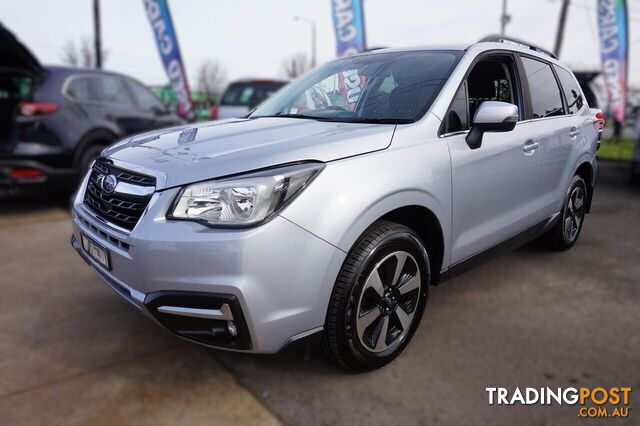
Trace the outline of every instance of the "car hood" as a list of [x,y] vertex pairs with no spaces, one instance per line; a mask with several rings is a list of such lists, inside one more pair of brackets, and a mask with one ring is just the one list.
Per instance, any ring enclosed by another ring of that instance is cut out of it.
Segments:
[[104,151],[102,155],[125,167],[141,172],[151,173],[159,178],[157,188],[162,189],[287,163],[309,160],[326,162],[387,148],[390,144],[395,127],[393,124],[369,124],[326,122],[307,119],[265,117],[249,119],[233,119],[165,129],[138,135],[115,144]]

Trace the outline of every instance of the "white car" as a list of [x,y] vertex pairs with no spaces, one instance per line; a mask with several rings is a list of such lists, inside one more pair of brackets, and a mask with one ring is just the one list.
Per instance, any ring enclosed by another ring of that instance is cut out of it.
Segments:
[[541,236],[551,250],[567,250],[577,242],[593,197],[600,124],[571,71],[542,50],[498,39],[464,46],[380,50],[337,60],[316,69],[279,91],[247,117],[157,131],[126,139],[105,150],[85,179],[74,202],[74,247],[102,278],[122,296],[176,335],[211,347],[271,354],[300,339],[320,337],[331,360],[347,368],[360,371],[381,367],[399,355],[415,333],[428,300],[429,288],[486,260]]

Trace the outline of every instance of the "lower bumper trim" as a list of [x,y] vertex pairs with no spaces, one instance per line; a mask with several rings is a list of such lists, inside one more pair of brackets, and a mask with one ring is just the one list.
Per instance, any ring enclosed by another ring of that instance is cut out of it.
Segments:
[[158,312],[175,315],[197,318],[220,320],[233,320],[234,318],[229,305],[225,303],[218,309],[207,309],[189,308],[174,306],[161,306],[157,308]]

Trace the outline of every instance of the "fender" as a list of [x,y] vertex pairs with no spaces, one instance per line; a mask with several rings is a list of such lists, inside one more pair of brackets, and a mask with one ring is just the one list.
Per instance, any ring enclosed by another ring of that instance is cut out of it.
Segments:
[[[451,177],[449,156],[446,144],[434,142],[411,147],[368,154],[365,162],[359,157],[331,162],[309,186],[280,215],[346,253],[370,225],[388,213],[406,206],[419,206],[431,211],[439,222],[445,244],[442,262],[443,267],[447,266],[450,258],[451,188]],[[431,158],[431,164],[426,169],[423,158]]]

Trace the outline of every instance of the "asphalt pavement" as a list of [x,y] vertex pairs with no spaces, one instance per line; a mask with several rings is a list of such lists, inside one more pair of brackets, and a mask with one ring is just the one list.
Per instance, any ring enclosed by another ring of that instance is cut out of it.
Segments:
[[71,226],[64,199],[0,200],[0,382],[0,425],[43,424],[332,424],[453,424],[556,424],[595,423],[577,417],[577,406],[489,406],[486,387],[558,387],[633,386],[630,422],[640,425],[640,190],[628,187],[626,171],[616,166],[603,167],[591,215],[587,216],[581,239],[571,251],[551,254],[532,244],[432,289],[425,316],[412,342],[398,359],[379,371],[360,375],[346,374],[326,361],[316,349],[297,348],[283,354],[264,356],[214,351],[178,340],[135,311],[97,278],[68,245]]

